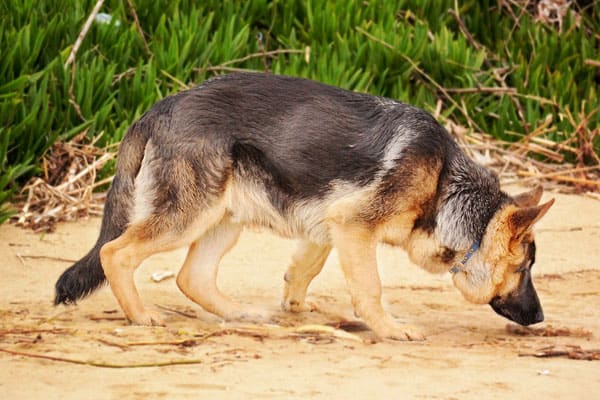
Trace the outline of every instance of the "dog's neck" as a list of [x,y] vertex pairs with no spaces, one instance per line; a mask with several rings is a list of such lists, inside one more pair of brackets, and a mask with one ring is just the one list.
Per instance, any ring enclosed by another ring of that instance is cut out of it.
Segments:
[[449,162],[445,174],[439,178],[444,180],[444,189],[439,199],[436,220],[435,236],[441,245],[458,252],[466,251],[475,243],[482,239],[488,224],[493,216],[508,199],[508,195],[501,191],[497,176],[483,167],[474,163],[461,154]]

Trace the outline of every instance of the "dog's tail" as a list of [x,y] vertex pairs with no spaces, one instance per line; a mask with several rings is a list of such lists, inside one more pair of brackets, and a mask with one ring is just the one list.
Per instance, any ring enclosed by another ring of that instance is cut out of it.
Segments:
[[99,238],[93,248],[81,259],[62,273],[55,285],[56,293],[54,301],[55,305],[74,303],[92,292],[104,283],[106,279],[101,264],[99,252],[103,245],[121,235],[129,222],[130,211],[133,205],[134,185],[135,179],[141,165],[146,145],[152,133],[152,124],[147,123],[143,118],[132,125],[120,145],[116,168],[116,174],[108,193],[105,205]]

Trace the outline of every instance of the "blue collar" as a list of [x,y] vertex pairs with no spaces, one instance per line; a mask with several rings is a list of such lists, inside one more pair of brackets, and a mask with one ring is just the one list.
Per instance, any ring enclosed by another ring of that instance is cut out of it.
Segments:
[[464,257],[459,263],[455,263],[450,269],[449,272],[453,274],[454,274],[463,270],[465,266],[468,261],[479,248],[480,246],[480,241],[476,241],[467,252]]

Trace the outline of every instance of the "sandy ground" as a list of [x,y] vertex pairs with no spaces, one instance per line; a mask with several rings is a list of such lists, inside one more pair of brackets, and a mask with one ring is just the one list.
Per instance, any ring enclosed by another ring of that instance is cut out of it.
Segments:
[[[222,290],[241,301],[270,311],[274,325],[251,326],[222,322],[199,309],[179,292],[172,278],[155,284],[149,277],[154,271],[178,270],[185,251],[162,254],[147,261],[135,275],[145,303],[162,308],[168,327],[128,327],[108,287],[75,306],[54,308],[51,303],[54,283],[61,272],[90,248],[100,227],[98,218],[60,225],[54,234],[38,235],[8,225],[0,226],[0,349],[28,354],[24,356],[0,352],[0,391],[2,399],[157,399],[202,398],[219,399],[286,398],[342,399],[439,398],[446,399],[597,398],[600,388],[600,361],[584,361],[558,357],[538,358],[528,355],[545,348],[579,346],[585,350],[600,349],[600,202],[582,197],[551,194],[558,201],[537,228],[538,257],[533,276],[547,319],[540,327],[569,328],[562,336],[522,336],[507,330],[507,321],[493,313],[490,307],[469,305],[452,286],[449,275],[431,275],[410,264],[402,251],[381,246],[379,256],[386,308],[398,319],[422,326],[428,338],[425,342],[392,342],[370,343],[370,331],[353,332],[353,338],[340,338],[327,333],[302,333],[294,329],[309,324],[338,324],[344,321],[355,321],[335,252],[330,256],[325,267],[309,289],[309,300],[319,307],[318,311],[296,315],[279,312],[283,275],[295,244],[267,233],[245,232],[237,246],[223,261],[218,282]],[[55,357],[63,361],[31,357],[35,355]],[[577,337],[586,330],[592,337]],[[64,362],[71,359],[84,364]]]

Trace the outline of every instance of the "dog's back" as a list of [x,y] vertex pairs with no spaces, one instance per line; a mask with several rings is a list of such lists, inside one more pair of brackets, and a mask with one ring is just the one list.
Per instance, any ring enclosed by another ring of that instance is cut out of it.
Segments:
[[[386,190],[386,196],[423,188],[422,197],[432,197],[425,186],[414,187],[415,171],[422,167],[432,174],[427,180],[435,185],[440,171],[449,158],[461,154],[454,142],[429,114],[415,107],[388,99],[348,91],[304,79],[262,74],[234,74],[208,81],[199,87],[182,94],[172,114],[167,117],[174,125],[167,130],[156,132],[152,139],[159,153],[172,151],[183,157],[190,151],[189,162],[201,174],[197,179],[203,182],[212,182],[216,188],[223,189],[223,174],[216,169],[231,168],[231,207],[245,205],[233,210],[234,217],[245,223],[267,226],[287,236],[301,236],[308,233],[312,240],[322,242],[328,240],[326,229],[321,225],[325,209],[335,200],[365,190]],[[380,205],[378,209],[366,210],[364,217],[376,220],[388,212],[388,206]],[[222,165],[226,158],[232,165]]]

